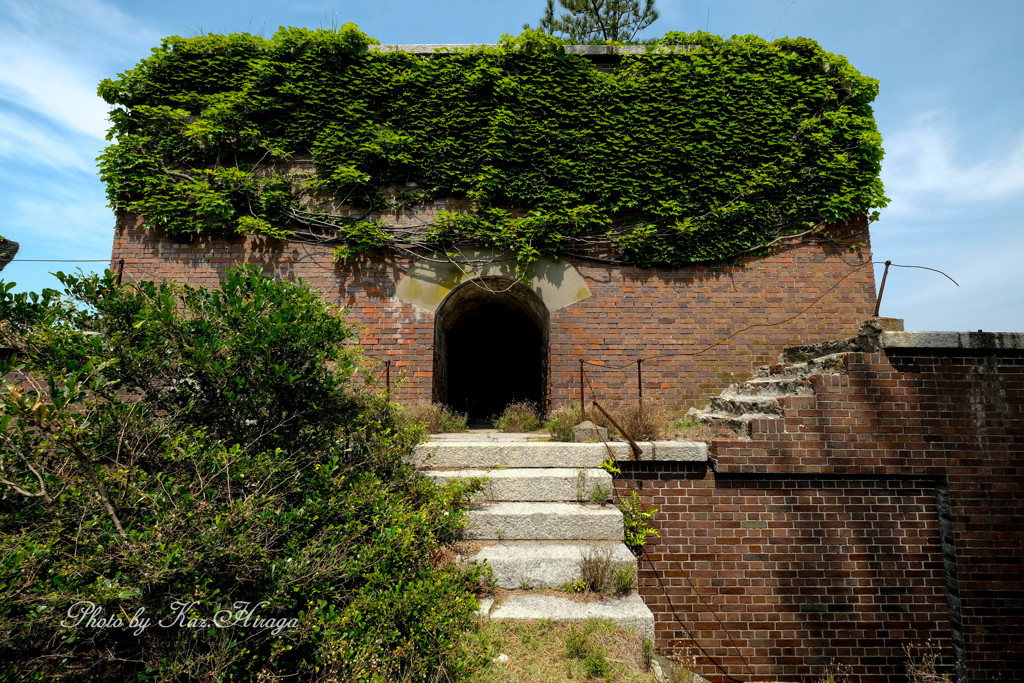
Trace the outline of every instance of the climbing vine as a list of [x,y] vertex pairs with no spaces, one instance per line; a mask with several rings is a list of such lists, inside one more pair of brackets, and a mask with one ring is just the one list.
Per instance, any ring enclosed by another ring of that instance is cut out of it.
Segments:
[[[639,54],[623,54],[608,69],[566,49],[562,41],[537,31],[504,37],[499,45],[425,55],[371,48],[377,43],[350,24],[336,30],[281,29],[269,39],[243,34],[167,38],[133,69],[99,85],[99,94],[114,107],[108,147],[98,160],[112,208],[141,215],[145,225],[175,236],[252,234],[335,243],[340,259],[382,248],[409,254],[451,252],[468,243],[515,251],[522,266],[541,254],[580,255],[647,266],[722,260],[825,223],[874,215],[886,202],[879,177],[882,148],[870,106],[878,84],[809,39],[720,38],[706,33],[671,33]],[[397,211],[446,198],[464,199],[465,208],[410,227],[387,219]]]

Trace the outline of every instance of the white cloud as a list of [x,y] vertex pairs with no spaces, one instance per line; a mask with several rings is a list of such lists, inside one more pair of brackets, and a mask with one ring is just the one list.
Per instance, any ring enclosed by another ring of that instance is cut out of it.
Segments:
[[23,45],[16,41],[11,41],[0,47],[0,61],[6,65],[0,77],[0,83],[7,92],[6,99],[42,115],[71,130],[102,139],[106,132],[108,106],[95,94],[95,86],[67,65],[50,59],[36,51],[23,49]]
[[90,174],[95,174],[94,152],[90,155],[96,144],[82,145],[58,135],[51,130],[8,112],[0,111],[0,157],[10,159],[20,165],[33,166],[44,166],[61,170],[71,170]]
[[929,207],[947,207],[955,203],[973,204],[1024,196],[1024,131],[1008,144],[998,156],[982,160],[972,159],[963,138],[952,124],[938,113],[932,112],[915,118],[909,126],[885,137],[886,153],[882,173],[887,195],[893,200],[886,212],[903,214],[927,212]]
[[43,116],[68,129],[101,139],[106,133],[108,107],[96,93],[97,83],[102,77],[112,75],[126,47],[137,55],[136,45],[156,43],[155,34],[138,25],[115,7],[98,0],[44,0],[29,3],[0,0],[0,93],[0,97]]

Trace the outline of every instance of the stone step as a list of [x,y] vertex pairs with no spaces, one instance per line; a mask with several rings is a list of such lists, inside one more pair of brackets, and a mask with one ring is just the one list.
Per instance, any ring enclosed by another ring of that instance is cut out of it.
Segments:
[[455,479],[486,478],[485,490],[479,494],[480,500],[493,501],[551,501],[604,502],[611,499],[613,491],[613,480],[611,475],[602,469],[540,468],[503,469],[425,470],[423,474],[439,483]]
[[509,541],[487,546],[463,561],[481,563],[485,561],[492,568],[494,581],[498,587],[511,590],[535,588],[556,589],[581,578],[584,561],[605,563],[609,582],[615,569],[628,568],[636,570],[636,558],[620,540],[618,541]]
[[576,503],[504,502],[471,505],[468,512],[469,522],[463,537],[472,540],[557,540],[561,541],[582,540],[598,540],[623,541],[623,521],[621,512],[613,506]]
[[738,416],[748,414],[763,414],[782,415],[783,411],[777,400],[771,397],[731,395],[727,393],[711,399],[708,412],[724,414],[730,414]]
[[695,409],[690,409],[687,414],[687,418],[699,422],[713,426],[724,426],[736,432],[741,438],[749,438],[749,423],[754,420],[763,419],[781,419],[779,414],[762,414],[758,413],[738,415],[727,413],[719,413],[711,411],[703,411]]
[[635,593],[628,596],[585,601],[579,601],[558,596],[522,594],[511,594],[506,601],[495,607],[492,598],[481,600],[481,613],[497,620],[545,620],[580,622],[592,618],[609,620],[621,626],[632,628],[643,638],[654,639],[654,618],[642,599]]
[[862,350],[857,337],[844,339],[824,341],[814,344],[785,348],[779,356],[780,362],[795,364],[814,360],[825,356],[848,352],[852,352]]
[[804,379],[813,375],[828,374],[846,374],[846,358],[849,353],[839,353],[837,354],[830,354],[801,363],[788,364],[784,363],[762,366],[757,369],[754,374],[755,378],[781,377],[786,378]]
[[753,379],[737,384],[732,384],[723,394],[739,396],[753,396],[777,398],[787,396],[814,396],[814,388],[807,379],[787,378],[770,378]]
[[[462,441],[449,437],[458,435],[446,435],[443,439],[422,444],[416,447],[410,461],[422,470],[449,470],[539,468],[595,469],[612,455],[615,460],[631,460],[630,446],[624,442],[593,443],[535,442],[510,442],[502,443],[472,439]],[[708,458],[707,444],[700,442],[676,441],[639,442],[642,452],[639,460],[685,462],[706,462]]]
[[629,445],[623,442],[607,443],[519,442],[459,441],[445,438],[439,442],[429,442],[416,447],[412,456],[413,465],[435,469],[541,468],[598,468],[602,462],[612,457],[619,459],[629,459]]

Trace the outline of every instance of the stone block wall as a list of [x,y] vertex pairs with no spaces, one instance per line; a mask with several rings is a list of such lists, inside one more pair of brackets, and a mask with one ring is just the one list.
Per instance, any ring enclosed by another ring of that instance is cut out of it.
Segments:
[[718,471],[647,464],[631,465],[619,489],[637,488],[647,503],[657,506],[661,537],[649,543],[641,572],[641,592],[658,619],[658,646],[667,653],[696,654],[698,671],[712,680],[819,680],[828,664],[850,666],[855,681],[899,681],[905,670],[903,646],[933,643],[951,672],[954,660],[963,660],[965,681],[1016,680],[1024,677],[1024,351],[1010,349],[892,348],[873,353],[854,353],[847,360],[847,374],[814,376],[816,396],[785,399],[785,416],[752,422],[750,440],[716,440],[710,450]]
[[[734,264],[697,266],[675,270],[633,268],[569,259],[590,287],[591,297],[551,313],[547,396],[548,408],[578,396],[580,357],[605,367],[588,366],[588,378],[601,403],[612,406],[637,398],[636,358],[643,357],[644,399],[657,398],[678,416],[714,392],[744,376],[752,365],[772,360],[784,346],[850,335],[873,310],[875,287],[866,222],[832,227],[828,235],[800,241],[764,258],[746,258]],[[404,378],[394,395],[401,401],[432,398],[434,314],[397,298],[396,286],[413,262],[387,254],[339,263],[330,256],[330,246],[255,238],[223,239],[204,237],[182,244],[141,228],[136,216],[125,214],[118,217],[112,256],[113,269],[124,258],[124,281],[174,279],[196,285],[217,286],[228,267],[249,262],[283,278],[302,279],[320,290],[327,301],[346,309],[348,318],[361,328],[360,342],[369,357],[392,360],[392,379]],[[783,322],[770,327],[753,327],[713,346],[745,327]]]

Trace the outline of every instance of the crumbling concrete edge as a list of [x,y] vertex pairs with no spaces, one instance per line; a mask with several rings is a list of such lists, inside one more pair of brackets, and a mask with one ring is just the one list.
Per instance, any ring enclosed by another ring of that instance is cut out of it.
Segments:
[[964,349],[981,350],[990,349],[1013,350],[1024,350],[1024,333],[995,332],[908,331],[886,331],[879,336],[879,347],[884,349],[919,348],[946,349]]

